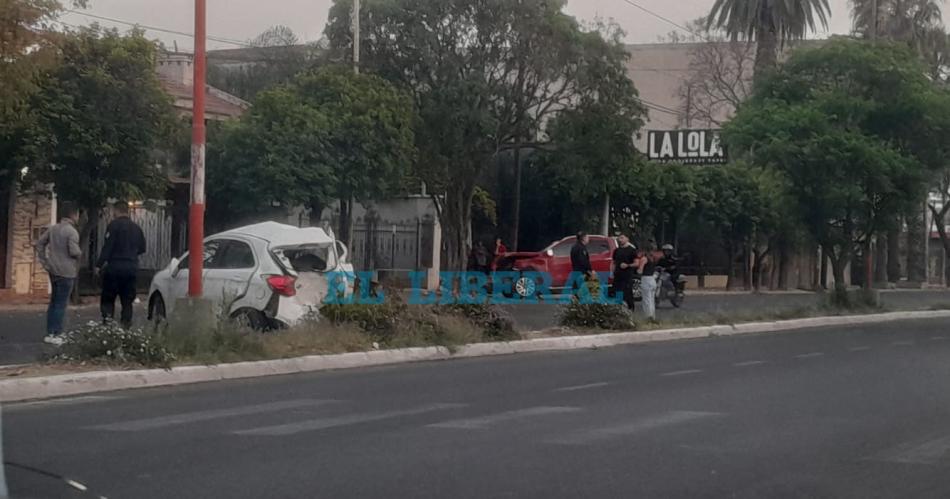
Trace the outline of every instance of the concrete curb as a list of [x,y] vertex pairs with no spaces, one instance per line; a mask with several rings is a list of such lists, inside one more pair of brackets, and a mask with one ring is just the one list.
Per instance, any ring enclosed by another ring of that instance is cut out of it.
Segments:
[[777,332],[818,327],[880,323],[904,320],[950,318],[950,310],[937,311],[898,312],[849,316],[820,317],[769,322],[763,322],[648,331],[610,333],[581,336],[571,336],[463,345],[453,352],[444,347],[427,347],[309,356],[285,359],[204,366],[188,366],[176,367],[169,370],[149,369],[125,371],[106,371],[4,380],[0,381],[0,402],[9,402],[59,397],[118,390],[301,373],[426,361],[505,355],[533,352],[601,348],[614,346],[676,340]]

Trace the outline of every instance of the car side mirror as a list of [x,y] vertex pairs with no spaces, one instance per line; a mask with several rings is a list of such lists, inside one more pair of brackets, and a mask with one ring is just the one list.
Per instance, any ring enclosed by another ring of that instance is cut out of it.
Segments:
[[553,249],[548,249],[545,251],[545,255],[549,257],[553,257],[554,256],[554,252]]
[[180,270],[179,267],[181,262],[179,258],[172,258],[168,268],[171,269],[171,277],[177,277]]

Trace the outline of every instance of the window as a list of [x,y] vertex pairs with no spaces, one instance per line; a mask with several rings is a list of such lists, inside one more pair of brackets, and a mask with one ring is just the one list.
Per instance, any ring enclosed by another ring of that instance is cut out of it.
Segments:
[[573,240],[569,240],[558,244],[553,248],[553,252],[555,257],[565,257],[570,255],[574,242]]
[[588,245],[588,250],[589,254],[599,254],[611,251],[610,250],[609,242],[605,239],[592,239]]
[[256,266],[253,250],[248,244],[240,241],[228,241],[222,257],[218,259],[219,261],[216,268],[227,269],[250,269]]
[[330,245],[317,246],[297,249],[285,250],[282,253],[289,261],[292,267],[298,272],[322,272],[332,269],[336,267],[335,257],[333,249]]
[[[203,266],[205,269],[212,268],[216,268],[217,261],[216,257],[220,254],[223,254],[224,241],[220,240],[213,240],[205,243],[203,247]],[[185,270],[189,268],[189,255],[186,253],[182,258],[181,262],[179,265],[179,270]]]

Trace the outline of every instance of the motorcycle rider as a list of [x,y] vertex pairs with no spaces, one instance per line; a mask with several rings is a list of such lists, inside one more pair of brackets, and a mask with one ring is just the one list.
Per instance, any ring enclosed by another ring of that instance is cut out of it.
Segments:
[[679,258],[675,256],[675,247],[671,244],[663,244],[662,249],[663,255],[657,263],[657,266],[662,268],[669,274],[671,281],[676,289],[679,291],[682,285],[679,281],[680,275],[678,267]]

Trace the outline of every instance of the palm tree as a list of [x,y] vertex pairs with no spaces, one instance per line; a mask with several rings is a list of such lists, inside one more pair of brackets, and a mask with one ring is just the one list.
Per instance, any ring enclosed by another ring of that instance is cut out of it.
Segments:
[[707,19],[707,26],[721,29],[734,38],[743,38],[756,41],[757,45],[756,49],[755,72],[756,78],[774,68],[777,63],[779,49],[785,42],[804,38],[808,30],[815,30],[818,25],[827,29],[827,22],[830,11],[828,0],[716,0]]
[[[919,44],[932,34],[932,30],[940,25],[942,17],[941,6],[942,1],[936,0],[850,0],[852,8],[853,29],[857,33],[869,38],[878,37],[907,42],[912,44],[919,48]],[[877,18],[875,23],[875,7],[877,11]]]

